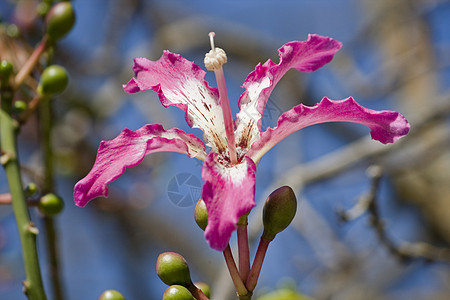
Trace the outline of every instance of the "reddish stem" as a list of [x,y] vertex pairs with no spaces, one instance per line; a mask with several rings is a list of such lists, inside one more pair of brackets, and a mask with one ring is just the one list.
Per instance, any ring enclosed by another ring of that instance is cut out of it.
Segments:
[[240,277],[239,272],[237,268],[229,245],[227,245],[227,246],[223,252],[224,257],[230,274],[236,290],[239,296],[244,296],[248,294],[248,292],[243,282]]
[[266,253],[268,247],[271,241],[271,240],[261,237],[260,241],[255,257],[253,264],[246,282],[246,286],[248,290],[248,291],[252,292],[255,288],[259,277],[262,266]]
[[237,228],[238,245],[239,259],[239,270],[241,281],[245,282],[248,277],[250,270],[249,246],[248,242],[247,224],[247,216],[243,221],[238,223]]
[[11,194],[9,193],[3,193],[5,194],[0,194],[0,204],[11,204],[12,202]]
[[40,42],[31,55],[19,71],[16,76],[14,82],[14,89],[17,89],[31,72],[34,67],[38,63],[39,59],[44,52],[48,45],[48,39],[47,35],[45,35]]

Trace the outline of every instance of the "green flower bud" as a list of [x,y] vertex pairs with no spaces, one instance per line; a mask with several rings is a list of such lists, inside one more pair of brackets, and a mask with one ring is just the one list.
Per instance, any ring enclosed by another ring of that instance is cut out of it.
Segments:
[[12,74],[13,72],[13,66],[10,62],[6,60],[2,60],[0,63],[0,80],[3,82],[7,82]]
[[165,300],[195,300],[191,293],[190,293],[188,289],[180,285],[172,285],[167,288],[164,293],[162,299]]
[[46,16],[50,10],[51,8],[51,7],[50,3],[42,2],[38,4],[37,9],[37,14],[42,17]]
[[267,239],[272,240],[278,233],[282,231],[290,224],[294,217],[296,212],[297,207],[297,203],[295,195],[292,189],[288,186],[284,186],[279,188],[270,194],[266,201],[264,205],[263,212],[263,220],[264,228],[263,237]]
[[15,100],[13,104],[13,110],[15,114],[19,114],[24,112],[27,108],[28,106],[26,102],[21,100]]
[[198,288],[204,293],[206,297],[211,298],[211,292],[210,287],[207,283],[203,282],[195,282],[194,285]]
[[26,197],[30,197],[36,194],[36,193],[38,189],[36,184],[32,182],[31,182],[29,183],[28,183],[24,190],[24,194]]
[[58,40],[67,34],[72,28],[75,23],[75,13],[71,3],[67,1],[56,3],[52,8],[51,8],[47,15],[46,19],[46,23],[47,33],[50,39],[54,41]]
[[160,254],[157,260],[156,269],[157,274],[164,283],[168,285],[177,285],[188,286],[191,282],[190,273],[188,265],[186,261],[180,254],[172,252],[166,252],[161,254]]
[[98,300],[125,300],[125,297],[119,292],[115,290],[105,290],[100,296]]
[[69,79],[66,70],[62,67],[58,65],[51,65],[45,69],[41,76],[40,81],[38,88],[38,92],[42,95],[48,96],[54,94],[60,93],[64,91],[67,86]]
[[197,224],[202,230],[205,230],[206,227],[208,222],[208,216],[206,206],[204,201],[202,200],[204,199],[199,199],[195,207],[194,213],[194,217]]
[[6,33],[9,37],[14,38],[18,38],[21,34],[20,30],[18,26],[14,24],[8,24],[6,27]]
[[62,199],[54,194],[50,193],[45,195],[40,199],[40,200],[38,204],[40,211],[44,214],[49,216],[53,216],[59,213],[63,210],[64,206],[64,203]]

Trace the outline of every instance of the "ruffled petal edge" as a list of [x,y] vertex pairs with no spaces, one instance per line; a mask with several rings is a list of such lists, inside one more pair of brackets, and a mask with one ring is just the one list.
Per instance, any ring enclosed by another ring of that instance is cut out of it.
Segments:
[[82,207],[94,198],[108,195],[108,189],[107,184],[118,178],[125,172],[126,168],[135,166],[141,162],[145,156],[151,153],[168,151],[182,153],[201,159],[205,159],[205,147],[202,141],[193,135],[187,134],[181,130],[175,128],[165,131],[162,126],[158,124],[146,125],[135,131],[124,129],[115,139],[108,141],[101,141],[95,162],[90,172],[74,186],[74,200],[76,205]]

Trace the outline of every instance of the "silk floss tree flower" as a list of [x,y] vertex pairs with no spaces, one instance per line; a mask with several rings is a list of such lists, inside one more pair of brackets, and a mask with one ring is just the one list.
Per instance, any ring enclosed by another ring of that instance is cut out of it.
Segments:
[[159,60],[151,61],[145,58],[135,58],[133,68],[135,75],[123,88],[128,93],[150,90],[157,92],[163,107],[175,106],[183,110],[189,127],[203,130],[203,141],[193,135],[176,128],[166,130],[159,124],[146,125],[135,131],[125,129],[113,140],[101,142],[93,168],[88,175],[77,183],[74,189],[75,204],[83,208],[92,198],[108,195],[107,184],[121,176],[127,167],[137,166],[147,154],[166,151],[178,152],[203,161],[202,176],[203,181],[202,196],[207,208],[208,222],[205,232],[206,240],[213,249],[222,250],[226,247],[240,217],[248,213],[255,205],[255,178],[256,166],[264,154],[284,138],[302,128],[319,123],[343,121],[363,124],[369,128],[372,138],[385,144],[394,142],[407,134],[410,126],[400,113],[392,111],[375,111],[361,106],[351,97],[336,101],[325,98],[312,107],[300,104],[285,112],[279,117],[277,126],[262,131],[261,125],[264,109],[271,93],[280,79],[292,68],[302,72],[312,72],[329,62],[343,44],[331,38],[313,34],[305,41],[293,41],[285,44],[278,50],[279,58],[278,65],[269,59],[263,64],[259,64],[247,77],[243,85],[244,91],[238,101],[239,111],[234,120],[231,113],[222,66],[227,60],[224,50],[214,47],[213,33],[210,33],[212,50],[205,57],[206,68],[215,72],[217,88],[210,86],[204,79],[206,72],[180,55],[165,50]]

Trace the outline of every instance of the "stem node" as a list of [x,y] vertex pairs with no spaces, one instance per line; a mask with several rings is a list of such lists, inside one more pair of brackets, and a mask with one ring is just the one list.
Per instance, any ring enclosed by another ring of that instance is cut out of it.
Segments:
[[31,233],[32,234],[37,236],[39,233],[39,229],[35,226],[33,222],[30,222],[27,227],[27,231]]

